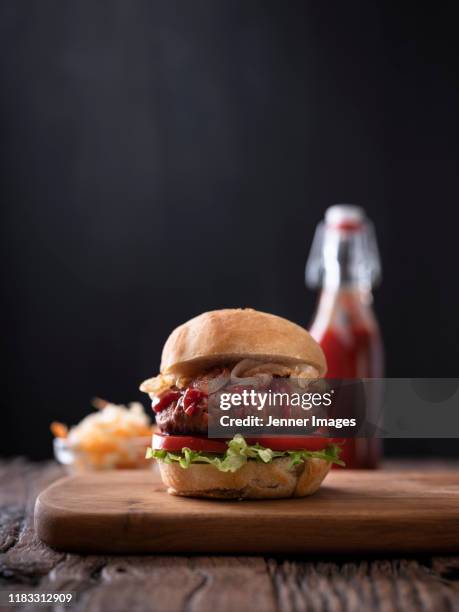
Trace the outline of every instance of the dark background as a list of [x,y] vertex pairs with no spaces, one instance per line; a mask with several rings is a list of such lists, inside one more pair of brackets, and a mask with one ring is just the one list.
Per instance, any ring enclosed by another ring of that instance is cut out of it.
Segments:
[[[51,454],[50,420],[74,423],[88,412],[90,398],[96,395],[120,402],[142,398],[137,383],[157,371],[161,347],[171,328],[201,311],[226,306],[251,306],[309,324],[317,297],[304,287],[303,270],[314,229],[329,204],[345,201],[363,205],[376,225],[385,273],[375,304],[385,338],[388,376],[456,376],[458,372],[459,291],[457,282],[458,240],[458,68],[453,4],[381,3],[220,0],[181,2],[1,1],[0,6],[0,161],[2,217],[2,325],[5,353],[0,455],[22,453],[38,458]],[[390,442],[388,452],[454,453],[456,441]]]

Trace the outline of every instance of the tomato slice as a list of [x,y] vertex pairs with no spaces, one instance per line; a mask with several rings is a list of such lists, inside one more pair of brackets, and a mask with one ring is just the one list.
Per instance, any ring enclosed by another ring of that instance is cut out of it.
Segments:
[[247,444],[254,444],[258,443],[262,446],[277,451],[303,450],[318,451],[323,449],[330,445],[342,441],[335,438],[311,437],[283,437],[261,436],[263,437],[251,438],[246,438]]
[[[153,450],[164,450],[172,452],[180,452],[185,447],[192,450],[211,453],[224,454],[228,448],[225,440],[211,439],[201,436],[171,435],[159,433],[153,434]],[[248,444],[254,444],[258,443],[262,446],[278,451],[301,450],[308,450],[312,451],[321,450],[334,443],[342,443],[343,439],[315,437],[270,437],[245,438]]]
[[228,448],[225,440],[208,439],[207,437],[201,436],[171,435],[159,433],[155,433],[153,436],[153,450],[164,450],[172,452],[181,452],[184,447],[189,448],[192,450],[211,453],[224,454]]

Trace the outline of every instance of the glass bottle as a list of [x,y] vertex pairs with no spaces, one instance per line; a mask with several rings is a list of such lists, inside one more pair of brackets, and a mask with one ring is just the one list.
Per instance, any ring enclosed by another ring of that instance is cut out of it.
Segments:
[[[384,377],[383,347],[379,326],[372,305],[372,289],[380,279],[381,273],[380,261],[373,227],[362,208],[352,205],[338,204],[327,209],[324,221],[318,225],[306,266],[306,283],[309,288],[321,288],[317,306],[310,330],[311,334],[323,349],[328,363],[327,379],[380,378]],[[381,440],[374,438],[348,438],[343,446],[342,455],[348,468],[376,468],[381,455]]]

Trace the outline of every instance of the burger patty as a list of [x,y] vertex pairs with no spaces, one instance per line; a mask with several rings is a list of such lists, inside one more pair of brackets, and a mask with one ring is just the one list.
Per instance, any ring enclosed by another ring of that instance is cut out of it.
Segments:
[[[213,395],[215,391],[210,387],[217,377],[229,376],[230,368],[214,368],[191,380],[188,386],[180,389],[175,386],[159,395],[152,403],[152,407],[156,415],[156,421],[162,433],[174,435],[208,435],[209,416],[208,402],[218,401],[219,394]],[[274,375],[270,387],[274,391],[287,393],[289,387],[285,388],[286,377]],[[251,411],[241,405],[236,416],[243,417]],[[259,389],[267,389],[261,381]],[[215,419],[215,411],[211,411],[211,416]],[[238,393],[244,387],[238,386]],[[234,391],[236,386],[231,386]]]
[[158,425],[163,433],[179,435],[182,434],[207,435],[208,427],[208,420],[207,399],[203,398],[196,406],[195,411],[191,414],[187,414],[183,407],[182,398],[174,401],[166,408],[156,414],[156,421]]
[[183,434],[194,435],[208,435],[208,401],[209,383],[219,377],[229,377],[230,369],[223,367],[213,367],[190,381],[187,387],[179,390],[175,387],[171,390],[165,392],[159,399],[157,404],[153,403],[153,409],[156,413],[156,422],[163,433],[179,435]]

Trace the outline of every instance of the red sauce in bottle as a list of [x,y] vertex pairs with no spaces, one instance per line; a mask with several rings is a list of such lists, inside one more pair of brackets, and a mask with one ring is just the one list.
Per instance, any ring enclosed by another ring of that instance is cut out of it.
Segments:
[[[334,293],[322,294],[315,320],[311,328],[311,334],[321,346],[326,356],[328,366],[327,379],[381,378],[383,374],[383,348],[379,328],[368,300],[369,296],[354,290],[341,290]],[[381,452],[381,442],[375,438],[347,438],[342,449],[342,457],[348,468],[376,468]]]
[[[346,205],[336,205],[327,210],[325,221],[317,230],[306,270],[306,280],[311,287],[322,286],[317,309],[310,331],[325,353],[328,366],[327,379],[380,378],[384,377],[383,348],[380,331],[372,306],[372,286],[380,272],[377,248],[372,228],[362,209]],[[381,440],[374,438],[347,438],[343,446],[342,457],[348,468],[373,468],[377,466],[381,453]]]

